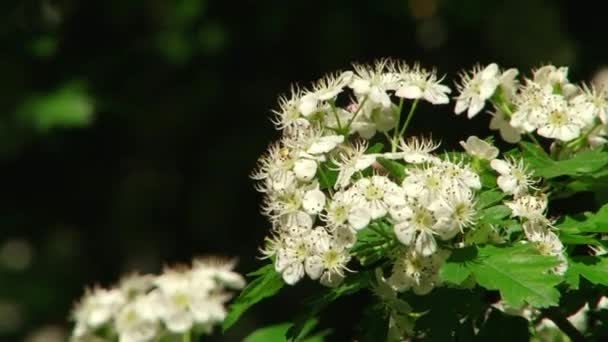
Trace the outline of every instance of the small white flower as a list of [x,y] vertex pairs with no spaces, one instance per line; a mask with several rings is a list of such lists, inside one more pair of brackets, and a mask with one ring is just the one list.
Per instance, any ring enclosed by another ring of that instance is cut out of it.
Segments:
[[118,335],[121,342],[144,342],[151,341],[158,336],[160,329],[159,318],[157,313],[163,310],[162,309],[158,291],[154,291],[146,295],[141,295],[137,297],[131,302],[124,306],[117,315],[115,324]]
[[75,308],[73,312],[73,317],[76,323],[76,326],[73,333],[75,337],[81,337],[95,330],[110,321],[120,310],[125,304],[127,299],[124,293],[119,289],[111,289],[96,288],[87,291],[85,295]]
[[574,97],[571,101],[575,112],[579,113],[579,117],[584,121],[586,125],[593,125],[595,118],[599,118],[603,124],[606,124],[608,119],[608,99],[605,89],[597,90],[594,86],[590,87],[583,85],[580,94]]
[[356,172],[364,170],[371,166],[376,160],[376,154],[365,154],[367,147],[367,143],[363,142],[364,143],[357,143],[352,146],[345,146],[343,150],[339,152],[337,157],[332,159],[332,161],[336,166],[335,170],[339,172],[334,187],[335,189],[347,187],[350,183],[352,177]]
[[584,124],[573,110],[569,107],[567,102],[560,96],[552,96],[548,98],[548,102],[545,109],[547,113],[543,120],[540,122],[540,126],[537,132],[540,135],[549,138],[557,139],[565,142],[577,138],[581,133],[581,128]]
[[307,257],[311,255],[311,245],[306,236],[291,236],[289,237],[284,237],[277,249],[276,253],[275,268],[277,272],[281,273],[283,279],[288,285],[293,285],[305,276],[304,264],[303,264]]
[[447,95],[451,92],[450,88],[442,84],[443,77],[438,79],[435,70],[429,71],[422,68],[417,64],[412,68],[406,67],[408,66],[403,64],[398,66],[396,72],[401,79],[399,87],[395,93],[396,96],[408,99],[423,99],[435,105],[449,103],[449,99]]
[[455,192],[455,193],[442,197],[437,201],[433,203],[430,207],[437,219],[437,223],[435,227],[436,231],[443,240],[447,240],[452,238],[458,233],[464,232],[464,229],[474,225],[476,220],[476,211],[472,193]]
[[461,76],[461,84],[457,85],[460,94],[457,98],[455,113],[460,114],[469,108],[467,114],[470,119],[481,111],[484,106],[486,101],[493,95],[499,83],[499,69],[497,64],[493,63],[487,66],[482,70],[480,66],[475,66],[470,73],[463,73]]
[[514,195],[514,197],[518,197],[527,193],[529,188],[535,183],[522,160],[517,161],[514,159],[507,160],[495,159],[491,161],[491,167],[501,175],[497,179],[497,184],[505,193]]
[[543,225],[533,221],[526,221],[523,226],[527,239],[532,242],[541,255],[558,257],[557,258],[561,263],[553,269],[554,273],[562,275],[564,274],[568,267],[567,260],[564,254],[564,247],[558,236],[544,227]]
[[546,195],[538,195],[538,196],[527,194],[528,195],[523,195],[517,198],[512,201],[505,201],[505,205],[511,209],[512,213],[511,215],[515,217],[519,217],[534,221],[545,220],[545,212],[546,212],[548,203]]
[[430,256],[425,256],[412,249],[410,249],[398,256],[393,266],[391,276],[387,279],[387,283],[395,290],[401,292],[412,289],[415,294],[420,295],[428,294],[433,288],[440,284],[439,269],[447,258],[449,253],[443,250]]
[[363,96],[367,97],[368,101],[381,106],[388,109],[391,105],[391,101],[389,96],[387,93],[388,90],[393,90],[397,87],[399,79],[394,73],[386,72],[386,68],[389,61],[387,60],[379,60],[372,66],[367,65],[355,64],[353,66],[355,73],[349,86],[353,89],[354,93],[358,96]]
[[475,136],[469,136],[466,141],[460,141],[460,144],[465,150],[469,155],[482,159],[489,160],[495,159],[498,155],[498,149],[494,146],[486,141],[482,140]]
[[556,92],[567,98],[573,95],[578,91],[576,86],[572,84],[568,81],[568,67],[561,67],[557,68],[553,65],[546,65],[534,71],[534,82],[535,82],[541,85],[546,93],[557,93]]
[[502,73],[499,79],[499,84],[503,92],[503,93],[507,100],[511,100],[516,94],[517,90],[519,86],[519,83],[516,77],[518,76],[519,72],[516,68],[510,68]]
[[401,158],[408,163],[418,164],[425,163],[433,163],[438,161],[439,159],[430,153],[440,147],[440,143],[436,143],[431,139],[420,137],[411,137],[406,141],[401,137],[399,148],[402,152],[390,153],[385,153],[384,157],[391,159],[396,159]]
[[495,130],[499,130],[500,135],[503,140],[509,143],[518,143],[521,139],[521,132],[517,129],[513,127],[507,119],[504,113],[496,108],[496,112],[492,113],[492,118],[490,122],[490,129]]
[[298,108],[300,112],[304,117],[308,117],[317,112],[322,107],[320,106],[324,101],[328,101],[336,98],[338,94],[342,92],[343,88],[350,83],[353,76],[352,71],[348,71],[338,74],[329,74],[317,81],[313,86],[313,91],[305,93],[301,98]]
[[436,252],[437,248],[437,243],[434,236],[437,232],[437,219],[432,211],[420,205],[413,205],[409,206],[401,206],[394,216],[402,218],[402,221],[395,223],[394,226],[395,235],[400,242],[407,246],[411,246],[416,252],[424,256],[429,256]]
[[396,126],[396,107],[393,103],[386,107],[382,107],[369,102],[367,102],[361,105],[363,106],[353,121],[351,127],[352,131],[359,133],[360,136],[365,139],[370,139],[375,136],[377,131],[386,132],[392,129]]
[[362,178],[355,183],[356,190],[362,198],[364,205],[368,210],[372,219],[376,219],[382,217],[387,214],[388,207],[404,205],[405,203],[405,195],[402,189],[387,178],[387,177],[374,175],[370,178]]
[[347,270],[346,265],[350,259],[348,252],[344,249],[344,245],[334,243],[333,238],[321,227],[317,227],[313,232],[314,238],[311,239],[312,242],[311,255],[307,257],[304,264],[307,275],[314,280],[321,278],[325,278],[324,284],[333,284],[336,280],[332,281],[331,277],[338,277],[340,280],[344,278],[343,270]]
[[325,221],[330,229],[336,229],[344,226],[351,227],[356,230],[362,229],[368,225],[371,219],[371,215],[361,195],[356,192],[354,188],[348,189],[350,190],[335,192],[326,210],[325,214],[320,214],[320,218]]

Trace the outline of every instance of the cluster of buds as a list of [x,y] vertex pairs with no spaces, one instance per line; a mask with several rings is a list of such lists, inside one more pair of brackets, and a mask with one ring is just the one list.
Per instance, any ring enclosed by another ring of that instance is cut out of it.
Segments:
[[[381,60],[372,65],[354,65],[354,70],[325,76],[308,89],[294,87],[289,96],[280,98],[274,122],[282,135],[260,159],[258,168],[251,177],[258,181],[257,189],[264,194],[263,212],[270,220],[272,229],[262,253],[273,259],[276,270],[288,284],[294,284],[306,276],[329,287],[339,284],[347,275],[357,254],[352,252],[360,234],[378,221],[393,228],[388,237],[395,243],[386,256],[392,263],[392,271],[386,282],[396,291],[411,290],[418,294],[426,294],[440,283],[439,269],[450,253],[449,249],[461,247],[469,241],[473,232],[485,231],[485,242],[501,242],[500,227],[477,225],[480,214],[477,197],[484,190],[480,177],[484,164],[496,177],[499,188],[514,199],[509,203],[515,218],[524,220],[529,228],[523,237],[530,241],[544,240],[551,231],[543,228],[543,237],[535,233],[542,222],[549,226],[549,220],[543,219],[546,205],[537,208],[534,220],[516,211],[530,194],[542,198],[521,161],[497,159],[499,149],[475,136],[462,143],[466,153],[444,154],[435,152],[439,146],[430,139],[403,136],[419,102],[441,105],[449,103],[450,88],[443,84],[436,71],[389,60]],[[464,106],[484,107],[469,95],[468,99],[458,98],[457,110],[463,110]],[[379,137],[385,137],[391,149],[369,147],[369,141]],[[407,117],[401,116],[405,101],[412,102]],[[468,82],[488,82],[487,77],[474,75]],[[499,82],[483,93],[491,98]],[[391,172],[387,163],[403,170],[402,174]]]
[[72,317],[75,323],[71,341],[107,341],[136,342],[155,341],[164,336],[175,334],[186,335],[193,333],[210,333],[214,327],[222,322],[226,315],[225,303],[233,296],[228,289],[241,289],[245,284],[243,277],[237,273],[233,272],[234,262],[215,258],[194,259],[191,266],[183,265],[165,269],[161,275],[131,275],[122,279],[118,286],[108,289],[97,287],[88,290],[74,309]]

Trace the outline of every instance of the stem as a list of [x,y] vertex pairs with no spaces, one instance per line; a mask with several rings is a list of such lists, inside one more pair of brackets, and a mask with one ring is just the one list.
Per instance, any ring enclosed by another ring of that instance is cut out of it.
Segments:
[[564,333],[570,338],[572,342],[582,342],[586,341],[586,340],[582,333],[573,326],[571,322],[566,319],[559,311],[557,308],[550,308],[543,310],[543,316],[544,316],[554,322],[560,329]]
[[408,126],[411,119],[412,118],[416,108],[419,101],[419,99],[415,99],[413,103],[406,119],[406,121],[400,131],[399,136],[403,136]]
[[[342,131],[342,128],[340,120],[333,102],[331,104],[332,112],[337,122],[338,130],[341,131]],[[348,134],[348,132],[345,133]]]
[[327,188],[331,196],[333,197],[333,190],[328,178],[322,168],[321,163],[317,164],[317,169],[321,178],[328,186]]
[[400,125],[402,108],[403,108],[404,98],[400,98],[399,106],[398,107],[397,112],[397,116],[396,125],[393,132],[393,137],[391,141],[391,152],[396,152],[397,144],[398,140],[399,126]]
[[190,331],[189,331],[182,333],[182,342],[190,342],[191,340],[191,335]]
[[346,132],[348,133],[350,130],[351,125],[354,120],[357,116],[361,110],[368,98],[367,94],[363,99],[359,105],[357,109],[353,114],[353,116],[349,121],[347,126],[346,127]]
[[531,141],[536,145],[542,149],[544,150],[544,149],[537,139],[535,138],[533,134],[529,133],[526,133],[526,134]]

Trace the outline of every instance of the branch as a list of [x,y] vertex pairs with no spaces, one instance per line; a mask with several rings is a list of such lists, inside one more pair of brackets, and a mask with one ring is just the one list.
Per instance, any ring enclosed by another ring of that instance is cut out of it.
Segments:
[[576,342],[582,342],[586,341],[586,340],[582,333],[574,327],[570,321],[565,318],[557,308],[549,308],[542,311],[544,317],[548,318],[556,324],[560,329],[564,333],[569,337],[571,341]]

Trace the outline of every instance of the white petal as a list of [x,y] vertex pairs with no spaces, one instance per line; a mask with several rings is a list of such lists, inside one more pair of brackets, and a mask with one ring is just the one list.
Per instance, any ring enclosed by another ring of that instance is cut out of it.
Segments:
[[470,102],[470,98],[466,97],[468,98],[458,98],[456,102],[455,111],[456,114],[460,114],[464,112],[468,107]]
[[298,108],[302,115],[306,117],[307,117],[316,111],[317,109],[318,98],[317,98],[316,94],[312,93],[310,93],[305,95],[300,99],[300,103]]
[[409,223],[405,221],[395,224],[394,228],[395,234],[398,240],[405,245],[411,245],[414,239],[416,231]]
[[483,108],[485,104],[485,100],[479,97],[475,97],[471,99],[471,101],[470,105],[468,109],[467,115],[469,119],[472,118],[480,112]]
[[376,160],[376,156],[371,154],[369,155],[364,155],[357,159],[355,163],[355,167],[354,167],[356,171],[360,171],[365,169],[371,166]]
[[481,79],[486,80],[491,79],[497,76],[499,69],[497,64],[496,63],[492,63],[487,66],[484,69],[481,74]]
[[480,89],[480,97],[484,100],[489,99],[494,93],[499,83],[498,79],[492,79],[482,83]]
[[500,174],[503,175],[509,174],[511,171],[511,166],[506,161],[499,159],[493,159],[490,164],[491,167]]
[[351,209],[348,216],[348,222],[354,229],[358,230],[362,229],[368,225],[371,219],[371,215],[368,209],[362,206],[358,206]]
[[314,178],[317,170],[317,165],[316,161],[309,159],[298,159],[294,165],[294,172],[296,176],[299,180],[308,181]]
[[[443,92],[433,88],[428,88],[424,93],[424,98],[429,102],[435,105],[444,104],[445,104],[449,103],[449,99],[447,95]],[[450,93],[449,88],[448,88],[444,86],[449,91],[446,93]]]
[[416,245],[415,247],[416,251],[420,253],[425,256],[429,256],[433,254],[437,248],[437,244],[435,239],[432,233],[424,231],[425,232],[421,232],[416,240]]
[[193,317],[189,312],[184,310],[184,311],[177,312],[167,317],[164,317],[164,321],[169,331],[177,333],[182,333],[187,331],[191,329],[193,324]]
[[310,257],[306,258],[304,266],[305,268],[306,273],[311,279],[315,280],[319,278],[322,274],[324,269],[323,262],[321,258],[321,257],[315,255]]
[[395,94],[398,97],[400,97],[408,99],[418,99],[422,97],[423,93],[421,89],[417,86],[411,85],[404,85],[404,86],[398,89]]
[[497,179],[497,184],[504,192],[509,193],[514,193],[515,189],[517,185],[517,181],[514,177],[510,176],[499,176]]
[[344,136],[340,135],[331,135],[329,136],[325,136],[318,139],[308,148],[307,152],[311,154],[315,154],[326,153],[334,149],[336,146],[344,141]]
[[371,218],[374,219],[380,218],[386,215],[387,211],[386,208],[382,202],[378,200],[374,200],[369,203],[369,207]]
[[305,273],[304,270],[304,266],[300,263],[293,263],[283,271],[282,276],[285,282],[290,285],[293,285],[299,281],[303,277]]
[[367,80],[360,79],[356,79],[351,82],[350,86],[356,94],[366,94],[370,92],[370,82]]
[[310,190],[305,193],[302,204],[304,210],[308,213],[312,215],[317,214],[324,208],[325,204],[325,196],[323,192],[317,189],[313,189],[315,190]]

